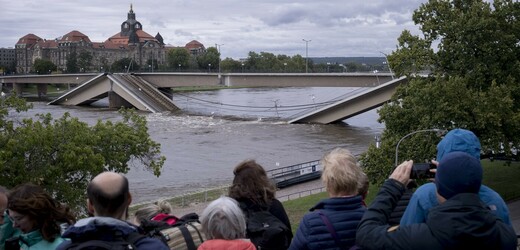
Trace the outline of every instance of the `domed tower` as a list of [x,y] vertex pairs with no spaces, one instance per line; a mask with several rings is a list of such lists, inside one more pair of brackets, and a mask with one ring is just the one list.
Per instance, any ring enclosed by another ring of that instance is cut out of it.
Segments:
[[130,11],[129,11],[127,16],[127,20],[122,23],[121,26],[121,36],[130,36],[132,33],[136,33],[137,30],[142,30],[142,26],[141,23],[136,20],[136,16],[134,12],[133,11],[133,7],[131,3],[130,7]]

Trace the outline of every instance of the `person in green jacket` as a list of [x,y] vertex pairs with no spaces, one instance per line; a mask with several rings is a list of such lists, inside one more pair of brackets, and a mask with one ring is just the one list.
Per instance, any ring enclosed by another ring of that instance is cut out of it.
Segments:
[[5,250],[5,247],[4,247],[6,239],[16,236],[20,234],[20,231],[13,228],[12,222],[9,219],[6,212],[8,200],[7,199],[8,190],[4,187],[0,185],[0,250]]
[[44,189],[39,186],[32,184],[23,184],[16,187],[8,193],[8,199],[7,214],[9,220],[13,222],[13,227],[21,231],[18,240],[14,243],[19,245],[21,249],[25,250],[54,249],[64,240],[60,235],[60,224],[64,223],[71,224],[75,222],[75,218],[70,212],[67,207],[54,200]]

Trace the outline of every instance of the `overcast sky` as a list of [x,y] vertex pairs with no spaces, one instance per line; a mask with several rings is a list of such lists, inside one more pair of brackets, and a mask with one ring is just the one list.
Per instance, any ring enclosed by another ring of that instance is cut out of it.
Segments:
[[302,39],[308,40],[308,57],[330,57],[381,56],[380,52],[389,53],[395,49],[398,37],[404,29],[411,30],[413,34],[418,34],[418,27],[413,24],[411,13],[427,0],[304,0],[298,1],[280,0],[136,0],[131,2],[98,0],[80,1],[48,0],[19,0],[17,1],[3,1],[0,5],[0,47],[14,47],[19,38],[27,34],[32,33],[44,39],[58,38],[73,30],[77,30],[88,36],[93,42],[102,42],[111,36],[119,32],[121,23],[125,21],[131,4],[138,20],[143,26],[144,31],[154,36],[159,32],[163,37],[165,43],[175,46],[182,46],[194,39],[209,47],[220,44],[222,57],[245,58],[249,51],[264,52],[293,56],[297,54],[304,56],[306,44]]

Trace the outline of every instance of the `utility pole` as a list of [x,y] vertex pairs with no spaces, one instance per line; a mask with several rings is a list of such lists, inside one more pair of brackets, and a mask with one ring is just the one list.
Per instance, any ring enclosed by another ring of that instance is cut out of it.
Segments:
[[217,56],[219,56],[218,61],[218,72],[220,75],[221,71],[221,64],[220,66],[221,58],[220,51],[220,47],[224,45],[225,44],[215,44],[215,46],[217,49],[219,55]]
[[306,73],[308,73],[308,43],[312,41],[310,40],[302,39],[306,44]]

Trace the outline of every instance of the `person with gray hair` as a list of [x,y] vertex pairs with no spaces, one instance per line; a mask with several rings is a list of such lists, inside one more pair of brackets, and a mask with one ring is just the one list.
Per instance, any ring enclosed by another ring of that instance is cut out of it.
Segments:
[[235,199],[223,196],[218,199],[210,203],[204,210],[201,216],[202,229],[208,239],[198,247],[199,250],[231,249],[242,250],[253,250],[257,248],[254,245],[250,240],[246,239],[246,222],[244,214]]
[[356,234],[357,226],[366,210],[366,207],[363,202],[363,193],[367,194],[368,180],[362,170],[358,165],[356,157],[348,150],[344,148],[337,148],[327,153],[323,158],[321,162],[323,169],[321,178],[327,191],[329,198],[321,200],[318,204],[311,208],[309,213],[305,214],[300,223],[295,236],[289,248],[290,250],[309,249],[348,249],[355,245]]

